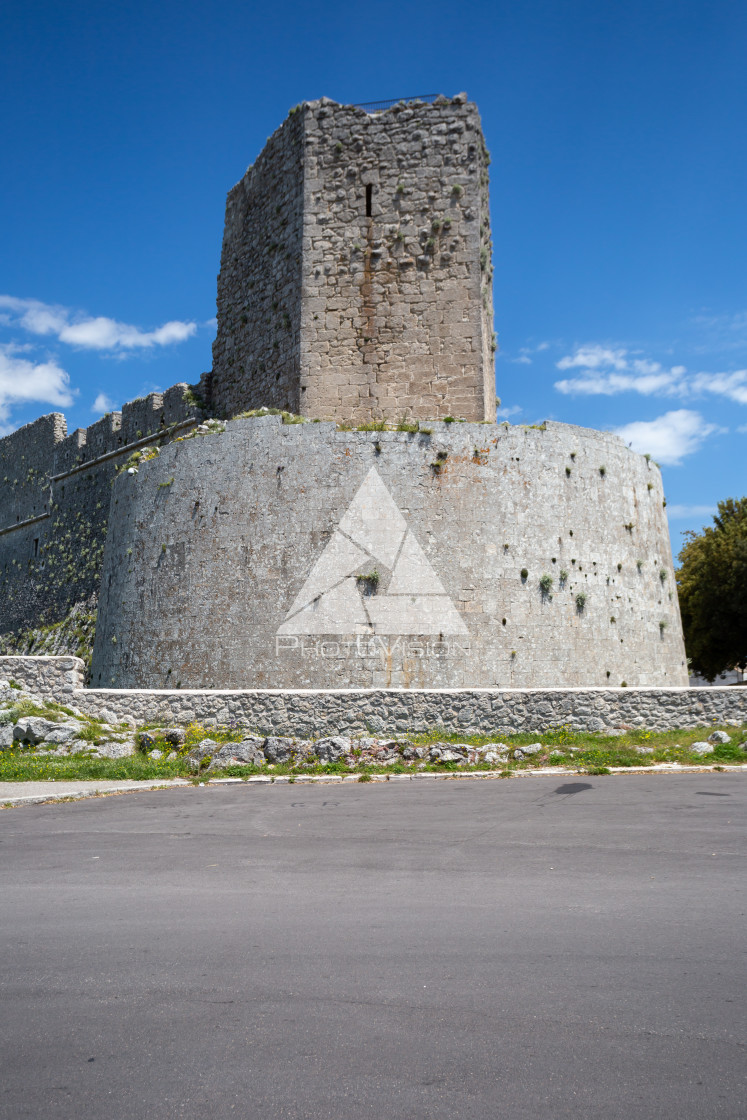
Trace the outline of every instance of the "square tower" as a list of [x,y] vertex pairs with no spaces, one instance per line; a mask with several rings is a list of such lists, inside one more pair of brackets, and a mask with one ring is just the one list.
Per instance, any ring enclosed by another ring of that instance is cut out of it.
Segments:
[[211,383],[211,408],[224,415],[262,406],[282,408],[310,417],[360,423],[372,420],[437,419],[452,415],[474,421],[495,419],[494,349],[487,155],[476,105],[461,96],[395,104],[381,111],[340,105],[326,98],[299,106],[272,136],[255,163],[228,196],[218,291],[218,326]]

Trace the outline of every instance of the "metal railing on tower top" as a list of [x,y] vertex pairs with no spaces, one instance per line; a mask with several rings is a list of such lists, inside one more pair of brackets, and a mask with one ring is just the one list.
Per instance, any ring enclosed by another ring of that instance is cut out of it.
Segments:
[[364,109],[366,112],[373,113],[383,111],[396,105],[409,106],[416,103],[433,103],[440,95],[438,94],[424,94],[410,97],[364,103],[357,103],[352,107]]

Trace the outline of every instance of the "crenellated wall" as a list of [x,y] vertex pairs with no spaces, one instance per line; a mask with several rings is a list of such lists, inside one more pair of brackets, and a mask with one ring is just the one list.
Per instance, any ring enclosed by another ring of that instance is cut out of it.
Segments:
[[108,414],[89,427],[68,433],[65,417],[58,413],[47,415],[0,440],[0,635],[56,623],[76,604],[90,600],[98,594],[104,542],[107,530],[112,482],[119,467],[140,440],[161,436],[167,441],[170,428],[197,414],[185,399],[186,384],[179,384],[166,391],[127,403],[121,411]]

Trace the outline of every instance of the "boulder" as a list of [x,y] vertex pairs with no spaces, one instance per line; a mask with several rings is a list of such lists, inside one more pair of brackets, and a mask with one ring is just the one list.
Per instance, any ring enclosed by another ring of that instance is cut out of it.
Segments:
[[713,744],[726,744],[732,741],[730,737],[725,731],[716,730],[709,736],[708,741]]
[[13,736],[16,741],[35,745],[44,741],[50,733],[58,729],[60,725],[55,721],[51,721],[41,717],[29,716],[20,718],[13,729]]
[[496,748],[486,750],[484,754],[481,754],[481,760],[489,764],[504,763],[508,761],[508,754],[499,752]]
[[81,729],[82,725],[78,723],[68,723],[61,725],[57,725],[54,730],[48,733],[43,741],[47,744],[53,744],[57,746],[68,743],[77,737]]
[[210,769],[221,769],[231,765],[247,765],[262,766],[265,762],[265,757],[262,751],[264,739],[249,737],[239,742],[224,743],[213,756],[210,765]]
[[466,753],[469,749],[460,744],[435,744],[430,748],[429,755],[430,762],[466,762]]
[[110,741],[99,744],[95,749],[97,754],[102,757],[114,759],[129,757],[136,753],[136,746],[133,739],[122,741]]
[[522,745],[521,750],[524,756],[529,757],[540,753],[545,749],[543,744],[539,743],[534,743],[532,744]]
[[[218,743],[208,738],[203,740],[187,754],[186,759],[190,767],[195,770],[201,769],[203,762],[217,752],[220,746]],[[140,738],[142,744],[142,734]]]
[[268,762],[274,764],[290,762],[298,751],[297,741],[292,738],[284,737],[271,737],[265,739],[263,744],[264,756]]
[[447,763],[462,763],[466,762],[466,756],[459,750],[457,746],[452,747],[446,747],[441,750],[441,756],[440,761]]
[[690,749],[691,753],[701,756],[708,754],[713,753],[714,747],[710,742],[698,741],[691,744]]
[[12,723],[2,723],[0,726],[0,750],[12,747],[14,742],[14,729]]
[[177,747],[183,744],[185,740],[185,731],[177,727],[159,729],[158,733],[159,737],[169,743],[173,746]]
[[314,752],[321,762],[334,763],[352,751],[352,744],[350,738],[343,736],[336,736],[318,740],[314,745]]

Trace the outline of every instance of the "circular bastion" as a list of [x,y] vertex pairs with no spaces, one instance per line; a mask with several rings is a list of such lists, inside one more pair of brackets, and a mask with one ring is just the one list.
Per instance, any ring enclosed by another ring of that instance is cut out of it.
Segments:
[[117,477],[112,494],[92,670],[92,686],[126,688],[530,688],[638,685],[687,686],[688,679],[659,467],[610,434],[551,422],[538,427],[436,421],[413,431],[341,430],[333,423],[284,424],[279,416],[236,419],[169,444],[156,457]]

